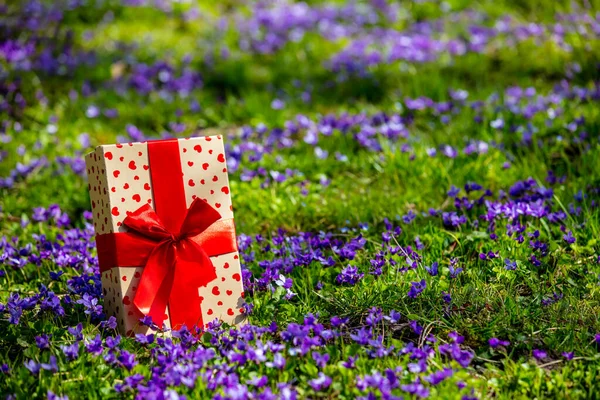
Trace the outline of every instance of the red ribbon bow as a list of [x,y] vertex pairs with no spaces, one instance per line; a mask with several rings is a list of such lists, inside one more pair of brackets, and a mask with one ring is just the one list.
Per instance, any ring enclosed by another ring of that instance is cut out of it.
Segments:
[[235,231],[233,219],[222,219],[219,212],[203,200],[196,198],[186,211],[183,183],[172,183],[173,164],[177,165],[181,177],[177,141],[150,142],[148,146],[151,162],[151,174],[158,214],[148,203],[128,215],[123,222],[129,231],[96,236],[101,273],[114,267],[129,267],[145,266],[133,302],[134,306],[143,314],[152,317],[152,321],[160,326],[167,317],[166,310],[168,305],[171,329],[178,329],[185,325],[190,329],[195,326],[203,327],[201,308],[202,299],[197,291],[218,277],[210,257],[237,251]]
[[206,202],[197,198],[189,208],[180,231],[176,234],[167,230],[158,216],[149,205],[144,205],[125,219],[123,223],[131,230],[155,242],[156,246],[149,255],[133,302],[140,312],[151,317],[154,322],[163,321],[168,301],[172,321],[184,322],[190,328],[196,325],[202,326],[200,309],[193,307],[185,293],[189,293],[191,297],[198,297],[198,288],[206,285],[217,277],[214,265],[202,246],[203,237],[199,237],[208,227],[221,218],[220,214]]

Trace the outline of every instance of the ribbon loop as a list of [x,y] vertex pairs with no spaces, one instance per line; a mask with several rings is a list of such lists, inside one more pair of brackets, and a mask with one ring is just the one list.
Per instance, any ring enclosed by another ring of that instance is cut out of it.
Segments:
[[167,230],[160,218],[149,204],[145,204],[130,214],[124,219],[123,224],[127,226],[131,230],[135,231],[141,235],[154,240],[164,240],[173,237],[173,234]]

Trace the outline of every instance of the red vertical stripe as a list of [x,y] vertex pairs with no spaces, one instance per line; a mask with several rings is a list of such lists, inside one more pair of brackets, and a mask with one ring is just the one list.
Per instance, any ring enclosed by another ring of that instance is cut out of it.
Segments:
[[148,154],[154,202],[154,208],[166,227],[171,232],[179,232],[187,211],[184,186],[183,183],[183,175],[179,150],[179,144],[177,139],[169,139],[171,140],[148,141]]

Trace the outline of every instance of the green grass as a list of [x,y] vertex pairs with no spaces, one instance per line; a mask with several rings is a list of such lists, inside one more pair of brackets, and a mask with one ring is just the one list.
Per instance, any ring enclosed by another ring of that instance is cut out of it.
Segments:
[[[360,326],[371,307],[400,311],[407,319],[417,320],[439,338],[456,329],[477,355],[470,373],[461,371],[454,381],[438,386],[436,397],[460,398],[455,382],[463,378],[483,398],[598,398],[599,354],[592,335],[600,331],[599,249],[600,213],[586,201],[579,217],[569,215],[564,224],[577,235],[577,244],[566,246],[557,227],[528,221],[527,232],[538,230],[550,246],[549,255],[540,269],[530,266],[527,248],[505,235],[506,226],[497,226],[498,240],[491,243],[485,230],[466,226],[454,231],[443,227],[439,219],[422,217],[431,208],[452,211],[453,204],[446,194],[449,188],[476,181],[494,192],[507,191],[514,182],[531,177],[542,184],[549,170],[566,177],[565,183],[554,186],[555,203],[566,208],[577,192],[600,185],[600,147],[594,138],[587,146],[550,141],[558,135],[570,135],[564,128],[544,128],[544,118],[538,116],[532,121],[540,130],[535,137],[546,141],[546,145],[517,146],[520,134],[490,128],[489,122],[498,116],[492,106],[484,108],[482,125],[474,122],[475,112],[467,108],[445,125],[436,116],[417,111],[414,124],[409,126],[411,151],[403,154],[398,144],[385,143],[382,152],[370,152],[358,146],[351,133],[322,138],[319,146],[331,154],[324,160],[316,159],[313,147],[302,142],[264,157],[259,164],[268,170],[298,169],[303,175],[261,189],[259,181],[243,182],[238,173],[232,175],[231,187],[238,233],[272,236],[279,227],[291,232],[324,231],[342,235],[341,228],[368,222],[366,249],[351,263],[366,273],[370,260],[380,248],[384,221],[414,210],[419,215],[413,224],[402,224],[403,234],[395,238],[401,246],[413,245],[416,235],[425,243],[423,266],[440,260],[440,277],[430,280],[422,268],[402,274],[387,264],[380,279],[367,275],[354,287],[329,286],[323,291],[313,290],[317,282],[333,282],[342,264],[328,270],[315,263],[291,272],[297,297],[287,302],[280,293],[256,292],[249,299],[255,306],[250,323],[263,326],[301,321],[306,313],[349,317],[353,326]],[[155,10],[116,8],[114,20],[96,25],[102,14],[90,11],[69,16],[78,47],[98,51],[98,65],[77,71],[73,78],[48,78],[25,73],[29,98],[40,88],[51,101],[28,108],[22,120],[23,132],[8,131],[13,140],[1,146],[9,155],[0,164],[0,176],[6,176],[17,162],[28,162],[31,158],[81,154],[98,144],[111,143],[132,123],[149,136],[159,136],[173,121],[187,124],[182,136],[207,130],[238,135],[241,126],[263,123],[276,128],[301,113],[315,119],[325,114],[400,112],[399,103],[406,97],[426,96],[439,101],[449,99],[448,89],[467,89],[471,100],[483,100],[513,85],[531,86],[544,95],[564,77],[565,67],[576,60],[583,69],[574,82],[592,88],[591,79],[597,79],[598,45],[573,38],[574,52],[568,53],[550,45],[537,46],[529,42],[483,55],[474,55],[423,65],[388,65],[371,69],[372,76],[328,86],[337,77],[322,66],[330,53],[342,45],[311,36],[270,56],[248,55],[235,50],[235,30],[222,36],[203,20],[186,23]],[[0,361],[13,367],[12,376],[0,378],[0,394],[16,393],[19,398],[43,396],[48,389],[77,398],[115,398],[111,387],[127,375],[96,360],[85,356],[72,363],[61,361],[61,373],[36,380],[22,365],[25,359],[41,356],[32,339],[39,332],[51,333],[57,344],[68,340],[64,328],[83,321],[87,337],[98,330],[79,309],[62,319],[30,313],[19,328],[0,321]],[[10,189],[0,189],[1,235],[31,242],[34,232],[56,237],[62,230],[44,223],[20,227],[21,217],[30,215],[34,207],[58,204],[82,227],[81,213],[90,207],[85,178],[53,167],[36,171]],[[112,68],[127,57],[148,62],[166,59],[178,66],[185,55],[192,55],[192,67],[203,74],[204,86],[189,98],[166,101],[156,95],[118,94],[110,86]],[[556,11],[570,10],[566,2],[479,2],[451,1],[457,9],[471,7],[495,16],[510,13],[518,19],[550,20]],[[39,267],[29,266],[0,278],[0,302],[5,303],[11,291],[33,294],[41,282],[63,296],[68,292],[65,282],[49,282],[48,273],[58,268],[47,262]],[[596,139],[600,120],[599,104],[571,101],[562,105],[564,123],[585,115],[584,130]],[[427,156],[426,149],[446,144],[462,149],[469,138],[503,145],[479,156],[459,154],[455,159]],[[329,398],[357,396],[350,388],[353,377],[348,371],[330,366],[329,374],[338,376]],[[438,3],[407,4],[413,20],[439,16]],[[360,374],[406,364],[408,360],[374,361],[361,358]],[[336,362],[360,350],[341,338],[329,351]],[[87,105],[117,108],[118,118],[85,118]],[[236,7],[234,1],[216,5],[202,4],[201,10],[213,20]],[[232,49],[230,58],[207,65],[203,58],[224,43]],[[406,326],[386,335],[386,340],[397,345],[416,338]],[[410,282],[428,278],[428,287],[417,300],[406,297]],[[486,345],[490,336],[506,339],[512,343],[506,356]],[[88,97],[69,100],[69,89],[79,90],[85,80],[96,90]],[[531,359],[532,348],[547,348],[550,360],[542,368]],[[313,87],[311,103],[303,102],[294,79]],[[447,266],[454,257],[465,270],[457,279],[450,279]],[[256,262],[273,256],[256,246],[257,260],[247,266],[257,275],[262,271]],[[149,353],[126,338],[126,348],[137,353],[141,365]],[[543,306],[541,300],[556,290],[565,297],[552,306]],[[200,383],[186,393],[192,398],[204,398],[209,390]],[[294,368],[303,376],[315,376],[312,364],[299,362]],[[479,252],[498,251],[502,257],[485,263],[478,258]],[[269,105],[282,92],[287,106],[278,112]],[[58,118],[58,132],[50,135],[45,129],[51,116]],[[92,146],[83,148],[76,140],[81,133],[90,134]],[[505,271],[503,257],[519,261],[516,271]],[[562,361],[562,351],[576,351],[576,362]],[[451,291],[453,300],[449,312],[440,292]],[[200,102],[201,112],[189,112],[191,98]],[[334,161],[336,150],[348,156],[348,162]],[[525,119],[513,116],[506,124],[525,124]],[[481,208],[468,213],[470,222],[478,218]],[[332,179],[327,188],[318,184],[320,177]],[[90,41],[80,38],[84,31],[95,33]],[[148,366],[140,365],[135,372],[149,374]],[[20,144],[28,150],[24,157],[16,153]],[[120,49],[119,44],[133,45],[131,52]],[[302,193],[300,184],[304,181],[308,194]]]

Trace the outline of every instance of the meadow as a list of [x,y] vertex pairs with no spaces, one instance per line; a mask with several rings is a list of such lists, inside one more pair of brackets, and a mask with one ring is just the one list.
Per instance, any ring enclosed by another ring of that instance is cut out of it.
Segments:
[[[600,1],[499,0],[325,1],[260,0],[184,1],[160,0],[8,0],[0,8],[0,398],[96,399],[101,398],[172,399],[415,399],[525,399],[532,398],[591,399],[600,397]],[[186,330],[125,337],[116,332],[116,320],[105,314],[83,156],[97,145],[214,134],[223,135],[243,271],[248,324],[235,328],[214,321],[199,337]]]

